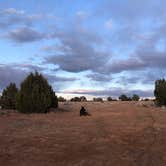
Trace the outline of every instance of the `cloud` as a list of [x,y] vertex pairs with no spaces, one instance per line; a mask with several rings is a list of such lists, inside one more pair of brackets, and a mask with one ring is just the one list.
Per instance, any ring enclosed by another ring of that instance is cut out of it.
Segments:
[[165,8],[166,2],[163,0],[158,1],[154,0],[138,0],[140,1],[134,0],[127,0],[113,1],[107,0],[101,3],[96,11],[96,14],[100,13],[100,16],[107,15],[105,16],[110,16],[118,20],[125,22],[125,21],[132,22],[137,22],[144,18],[145,19],[151,18],[158,19],[165,15]]
[[23,28],[18,28],[10,31],[5,35],[3,36],[6,38],[18,43],[22,43],[31,42],[38,41],[44,39],[46,37],[45,34],[41,33],[36,30],[32,28],[26,27],[21,27]]
[[47,78],[50,84],[51,82],[52,86],[53,84],[58,82],[64,84],[70,82],[77,81],[78,79],[79,78],[71,77],[58,76],[55,74],[48,74],[45,70],[45,68],[37,66],[38,65],[22,64],[14,64],[8,65],[0,64],[0,91],[1,91],[11,82],[15,82],[17,84],[18,88],[20,84],[30,72],[34,72],[37,71],[43,74],[45,78]]
[[105,27],[109,29],[110,31],[113,27],[113,23],[112,19],[110,19],[105,22]]
[[105,59],[104,54],[100,53],[98,53],[94,52],[94,50],[88,47],[80,45],[80,50],[79,50],[76,48],[77,46],[73,48],[72,49],[73,52],[68,54],[62,55],[57,55],[49,57],[46,58],[46,63],[50,63],[52,64],[59,65],[59,67],[62,71],[63,70],[70,72],[79,72],[89,70],[95,70],[103,65],[104,57]]
[[9,65],[0,65],[0,90],[4,89],[10,82],[15,82],[17,85],[18,86],[22,80],[26,77],[27,73],[25,70],[17,69],[16,69]]
[[86,75],[86,77],[93,81],[103,82],[107,82],[111,80],[112,79],[111,76],[97,73],[94,73]]
[[[107,39],[101,40],[96,33],[95,36],[93,32],[85,30],[82,25],[76,26],[79,29],[74,29],[71,31],[65,31],[61,33],[56,32],[53,37],[58,39],[62,43],[61,48],[56,46],[50,46],[43,48],[47,51],[49,51],[55,55],[46,56],[46,63],[50,63],[58,65],[60,69],[71,72],[79,72],[89,70],[96,73],[101,74],[109,74],[107,73],[116,74],[125,71],[131,72],[134,71],[144,70],[155,67],[156,68],[165,68],[165,52],[161,52],[153,48],[150,44],[156,45],[158,41],[162,38],[165,32],[164,25],[160,25],[157,29],[153,29],[155,32],[150,34],[142,40],[138,40],[138,36],[142,34],[140,27],[137,27],[133,24],[126,24],[123,26],[118,26],[117,30],[115,30],[115,34],[111,40],[111,44],[108,45],[112,49],[117,49],[120,55],[119,47],[123,45],[122,50],[127,48],[133,50],[128,54],[127,58],[122,60],[114,58],[114,60],[111,59],[114,55],[110,52],[106,45],[104,51],[99,51],[99,49],[95,49],[102,47]],[[122,7],[122,11],[128,9],[127,5],[125,7],[120,2],[120,10]],[[106,22],[112,29],[112,18]],[[142,3],[138,2],[138,8],[141,8],[141,4]],[[130,1],[134,5],[133,8],[137,6]],[[118,5],[118,3],[113,3],[114,5]],[[131,14],[133,9],[130,10]],[[118,43],[115,41],[118,40]],[[153,1],[155,5],[156,3]]]
[[58,82],[63,82],[61,83],[68,82],[72,82],[78,80],[77,78],[73,77],[66,77],[58,76],[50,74],[44,74],[44,75],[49,81],[49,82],[53,83]]
[[23,10],[17,10],[14,8],[10,8],[2,10],[1,9],[0,14],[14,15],[12,14],[17,15],[22,15],[26,12]]
[[5,30],[9,28],[24,26],[32,27],[37,24],[39,24],[45,21],[46,20],[54,20],[58,18],[54,15],[50,14],[34,13],[30,14],[27,13],[23,10],[18,10],[14,8],[7,8],[9,9],[0,10],[0,30]]
[[76,15],[76,16],[78,20],[82,20],[86,19],[89,15],[89,13],[85,11],[81,11],[81,10],[77,12]]
[[138,56],[140,55],[140,58],[145,62],[148,67],[153,68],[166,69],[166,52],[162,52],[154,50],[148,51],[146,51],[142,50]]
[[62,91],[58,91],[61,93],[68,94],[73,94],[86,95],[101,96],[107,96],[118,97],[122,94],[127,94],[125,95],[132,96],[133,94],[137,94],[142,97],[152,97],[153,95],[153,90],[142,90],[138,89],[132,90],[128,90],[120,88],[114,88],[110,89],[98,90],[82,89],[78,89],[69,91],[69,90]]
[[[130,0],[110,1],[106,0],[98,3],[98,15],[92,15],[93,9],[90,14],[86,11],[74,11],[74,18],[72,14],[68,17],[59,19],[56,25],[56,29],[50,28],[48,33],[47,23],[52,23],[48,19],[46,24],[41,22],[45,22],[46,18],[55,19],[54,15],[37,13],[31,14],[27,13],[23,10],[19,10],[12,8],[0,10],[0,29],[4,37],[16,43],[27,43],[44,40],[45,39],[52,40],[50,41],[40,49],[41,57],[44,50],[45,60],[42,65],[23,64],[11,69],[14,71],[21,69],[23,71],[30,71],[38,70],[45,74],[51,83],[58,82],[58,85],[64,83],[68,84],[68,82],[77,81],[77,79],[73,77],[70,78],[61,76],[54,75],[47,67],[52,68],[56,65],[56,70],[63,70],[69,72],[73,72],[72,75],[82,72],[78,77],[82,78],[82,73],[87,79],[87,84],[91,86],[97,82],[102,83],[102,86],[106,86],[110,81],[111,85],[116,83],[122,87],[133,84],[139,84],[152,85],[154,80],[165,76],[166,66],[166,46],[164,49],[166,35],[165,12],[164,4],[166,4],[164,1],[156,1],[152,0],[142,1]],[[114,90],[110,90],[97,91],[92,93],[100,94],[102,93],[107,94],[110,92],[118,93],[118,89]],[[121,93],[125,89],[119,89]],[[87,71],[92,74],[86,75]],[[161,51],[161,40],[163,42]],[[106,28],[111,29],[109,32]],[[120,77],[124,74],[125,77]],[[55,42],[53,45],[49,44]],[[146,73],[148,72],[150,76]]]
[[115,73],[119,73],[124,71],[128,71],[139,70],[145,67],[146,67],[146,63],[138,58],[130,58],[126,60],[122,60],[116,61],[110,64],[107,64],[104,69],[105,71],[103,72],[109,73],[107,72]]
[[68,46],[60,45],[62,44],[58,45],[60,44],[56,44],[54,45],[50,45],[41,47],[40,50],[43,51],[50,53],[50,52],[53,53],[57,52],[62,53],[62,54],[66,52],[70,52],[70,48]]
[[[94,48],[94,45],[97,45],[102,39],[96,35],[92,33],[88,32],[84,30],[76,29],[77,30],[67,32],[59,33],[55,33],[52,37],[56,38],[61,42],[61,46],[55,51],[54,55],[45,57],[45,63],[48,63],[58,65],[60,69],[71,72],[79,72],[87,70],[92,70],[94,71],[100,68],[107,60],[107,58],[111,55],[104,53],[106,52],[99,51]],[[55,50],[53,49],[58,47],[56,46],[52,46],[54,47],[47,47],[43,48],[47,50]]]
[[47,69],[46,67],[37,65],[36,64],[28,63],[24,63],[20,64],[16,63],[17,64],[13,64],[10,66],[15,66],[16,68],[20,68],[25,70],[34,72],[37,71],[43,71]]
[[33,20],[30,16],[26,15],[25,11],[23,10],[17,10],[13,8],[7,8],[9,9],[0,10],[0,29],[5,30],[7,28],[16,26],[20,25],[24,26],[22,25],[31,25]]
[[166,70],[166,49],[162,50],[158,49],[157,46],[159,41],[163,40],[164,43],[162,32],[163,34],[163,26],[162,24],[162,29],[158,28],[158,31],[155,31],[150,37],[143,39],[143,42],[137,46],[133,52],[129,54],[129,57],[123,60],[117,59],[119,60],[110,61],[112,62],[106,64],[104,72],[107,73],[120,73],[124,71],[130,71],[128,72],[146,70],[152,69],[151,70],[155,71],[155,70],[159,72],[158,68],[159,69],[162,70]]

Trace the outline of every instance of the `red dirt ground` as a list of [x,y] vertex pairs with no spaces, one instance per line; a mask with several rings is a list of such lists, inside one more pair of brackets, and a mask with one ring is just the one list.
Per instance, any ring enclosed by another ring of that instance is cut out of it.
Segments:
[[[166,166],[166,110],[149,106],[148,107],[132,102],[109,102],[100,103],[96,102],[74,103],[61,103],[59,107],[69,111],[63,112],[53,112],[46,114],[33,114],[27,115],[14,112],[0,113],[0,166]],[[79,110],[81,105],[84,105],[87,110],[92,114],[92,116],[84,117],[79,117]]]

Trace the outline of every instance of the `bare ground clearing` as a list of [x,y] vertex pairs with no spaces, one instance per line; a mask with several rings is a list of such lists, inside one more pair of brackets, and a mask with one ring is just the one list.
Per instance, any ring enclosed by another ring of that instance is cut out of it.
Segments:
[[[45,114],[31,114],[29,115],[17,113],[8,113],[0,114],[0,165],[7,166],[94,166],[158,166],[166,166],[166,110],[164,110],[150,106],[149,107],[145,107],[133,102],[109,102],[100,103],[96,102],[74,103],[67,103],[69,104],[60,103],[60,108],[68,110],[67,112],[60,112]],[[88,117],[79,117],[79,110],[81,105],[83,105],[93,115]]]

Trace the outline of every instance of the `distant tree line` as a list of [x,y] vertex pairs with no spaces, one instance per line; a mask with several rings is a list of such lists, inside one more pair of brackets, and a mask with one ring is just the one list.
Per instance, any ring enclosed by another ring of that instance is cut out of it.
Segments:
[[139,95],[135,94],[134,93],[132,97],[128,97],[127,95],[123,94],[120,96],[119,95],[119,100],[124,101],[139,101],[140,98]]
[[98,102],[103,102],[103,98],[99,97],[95,98],[93,98],[93,101]]
[[70,99],[70,101],[75,102],[80,102],[83,101],[81,102],[87,101],[86,97],[84,96],[80,96],[82,97],[74,97]]
[[[3,90],[2,95],[0,98],[0,106],[4,109],[16,109],[20,112],[26,113],[30,113],[34,112],[39,113],[45,113],[48,109],[52,107],[57,108],[58,106],[58,101],[63,102],[67,100],[61,96],[57,98],[57,97],[51,86],[49,85],[47,80],[42,75],[37,72],[34,73],[30,73],[21,84],[19,89],[17,88],[15,83],[11,83]],[[155,86],[154,95],[156,97],[155,101],[157,105],[162,106],[162,105],[166,105],[166,82],[165,78],[160,80],[156,80],[155,82]],[[119,96],[119,100],[124,101],[137,101],[140,99],[139,95],[135,94],[134,93],[132,97],[128,97],[127,95],[123,94]],[[73,97],[70,101],[78,102],[83,101],[87,101],[86,97],[84,96],[80,96],[82,97]],[[97,98],[93,98],[93,101],[98,102],[103,102],[103,98],[99,97],[95,97]],[[107,96],[107,101],[114,101],[117,99],[111,99],[113,98],[109,96],[108,98]],[[145,101],[148,100],[149,99],[145,99]]]

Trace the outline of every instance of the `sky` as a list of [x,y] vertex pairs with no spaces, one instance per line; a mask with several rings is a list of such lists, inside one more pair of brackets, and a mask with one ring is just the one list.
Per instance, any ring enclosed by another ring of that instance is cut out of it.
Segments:
[[154,83],[156,79],[166,78],[166,12],[165,8],[166,4],[166,0],[95,0],[91,1],[87,0],[20,0],[0,0],[0,92],[11,82],[15,82],[19,88],[21,81],[31,72],[37,71],[41,73],[46,77],[58,96],[63,96],[67,98],[84,95],[88,98],[92,98],[96,96],[104,97],[111,96],[115,98],[122,94],[132,95],[136,93],[142,97],[153,97]]

